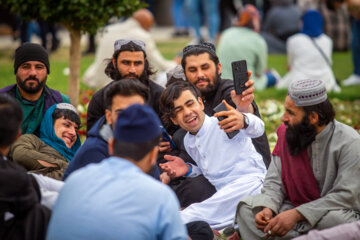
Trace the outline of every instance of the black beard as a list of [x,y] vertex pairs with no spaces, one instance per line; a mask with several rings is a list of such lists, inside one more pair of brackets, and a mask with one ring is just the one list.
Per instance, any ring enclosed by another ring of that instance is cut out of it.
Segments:
[[287,127],[285,136],[289,149],[291,155],[294,156],[298,155],[301,151],[309,146],[314,141],[317,134],[317,133],[316,129],[314,125],[309,124],[308,117],[309,116],[304,116],[304,117],[300,123],[292,126],[285,124],[289,127]]
[[[20,79],[21,78],[16,75],[16,81],[18,86],[25,92],[31,94],[37,93],[43,89],[46,83],[46,81],[47,77],[46,77],[40,81],[39,79],[34,76],[30,76],[24,80]],[[29,80],[33,80],[37,81],[38,84],[34,86],[27,86],[25,82]]]
[[[210,98],[214,95],[217,90],[220,83],[220,74],[216,73],[216,75],[214,79],[214,83],[212,84],[211,85],[210,80],[206,79],[200,79],[196,81],[202,80],[206,80],[209,83],[205,89],[199,89],[203,98],[205,99],[209,99]],[[193,84],[196,86],[197,81]]]
[[147,72],[144,68],[144,70],[140,76],[132,73],[124,74],[124,75],[120,73],[118,69],[116,69],[116,79],[114,79],[115,81],[120,80],[126,78],[135,78],[139,80],[144,84],[147,86],[149,86],[149,81]]

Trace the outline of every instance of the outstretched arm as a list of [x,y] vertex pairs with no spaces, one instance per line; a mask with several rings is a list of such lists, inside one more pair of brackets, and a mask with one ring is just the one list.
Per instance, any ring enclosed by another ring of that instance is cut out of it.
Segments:
[[191,173],[191,176],[196,176],[200,174],[201,174],[201,172],[199,168],[194,165],[187,163],[184,162],[181,158],[174,156],[168,155],[164,155],[164,159],[168,161],[167,162],[159,165],[163,171],[164,171],[172,178],[180,177],[185,175],[189,176]]

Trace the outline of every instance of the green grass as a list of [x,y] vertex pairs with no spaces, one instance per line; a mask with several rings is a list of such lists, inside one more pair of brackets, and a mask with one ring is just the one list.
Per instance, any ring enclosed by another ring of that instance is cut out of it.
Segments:
[[[48,85],[53,88],[57,89],[66,94],[68,91],[68,76],[63,74],[64,69],[68,67],[69,57],[69,48],[62,48],[50,56],[51,72],[48,78]],[[5,50],[0,50],[0,88],[15,83],[15,77],[13,71],[13,61],[12,57],[15,49],[7,49]],[[333,53],[333,69],[335,74],[338,79],[342,80],[348,77],[352,71],[352,64],[350,52]],[[173,59],[182,49],[189,42],[188,39],[178,39],[174,40],[157,42],[158,48],[167,59]],[[335,94],[331,93],[329,97],[345,100],[351,100],[360,99],[360,86],[354,86],[350,87],[343,87],[341,93]],[[275,99],[283,101],[287,93],[286,90],[278,90],[271,88],[260,92],[256,91],[256,100]],[[268,58],[268,68],[274,68],[283,76],[286,72],[286,55],[270,55]],[[81,77],[82,77],[86,69],[92,62],[94,58],[94,55],[82,57],[81,64]],[[81,90],[89,89],[86,85],[81,83]]]

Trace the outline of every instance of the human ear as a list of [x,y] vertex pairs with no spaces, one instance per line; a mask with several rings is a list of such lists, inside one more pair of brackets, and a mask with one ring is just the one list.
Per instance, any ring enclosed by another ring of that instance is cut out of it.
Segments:
[[109,109],[106,109],[105,112],[105,116],[106,120],[109,125],[112,125],[111,112]]
[[113,156],[114,150],[113,152],[114,148],[114,138],[111,138],[108,142],[108,151],[110,156]]

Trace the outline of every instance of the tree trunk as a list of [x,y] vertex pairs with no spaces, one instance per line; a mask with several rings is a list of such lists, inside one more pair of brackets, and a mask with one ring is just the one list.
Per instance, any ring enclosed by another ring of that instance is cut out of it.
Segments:
[[80,91],[80,74],[81,52],[81,45],[80,47],[81,34],[80,30],[76,30],[69,28],[71,43],[70,44],[70,56],[69,67],[70,71],[69,80],[69,85],[68,83],[69,88],[68,92],[71,103],[76,107],[78,103]]

